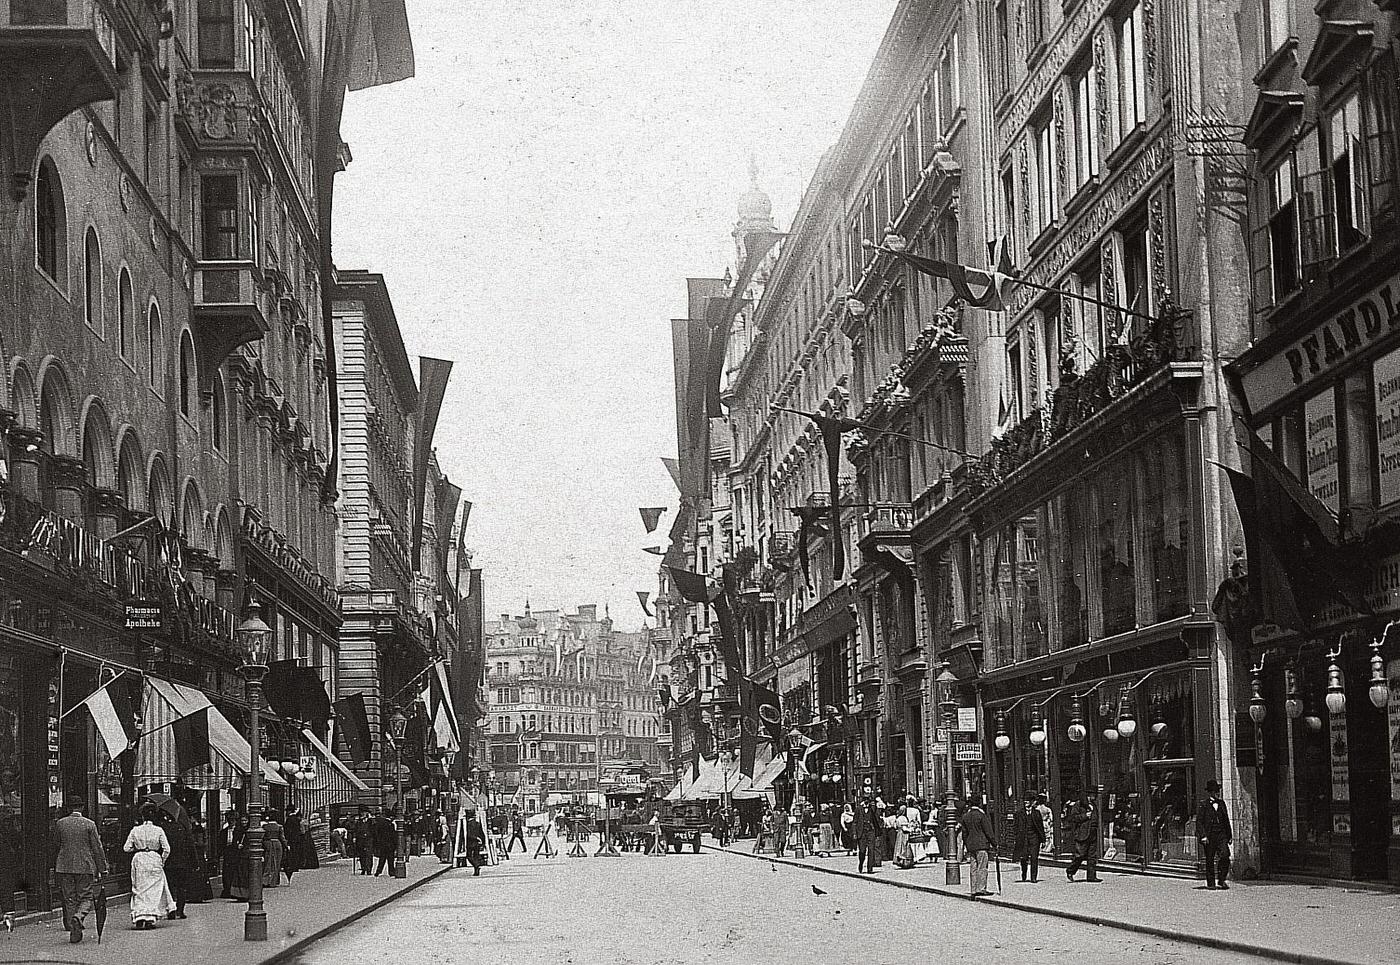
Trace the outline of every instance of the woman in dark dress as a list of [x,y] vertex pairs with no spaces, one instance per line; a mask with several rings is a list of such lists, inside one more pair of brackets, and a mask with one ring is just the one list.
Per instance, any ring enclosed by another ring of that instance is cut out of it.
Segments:
[[287,811],[283,825],[283,834],[285,845],[281,868],[290,883],[295,872],[301,870],[304,850],[305,827],[299,807],[292,805]]
[[201,851],[196,845],[192,827],[185,821],[178,820],[166,812],[160,812],[161,824],[166,834],[171,850],[164,868],[167,880],[176,903],[175,911],[170,914],[170,919],[186,919],[185,908],[187,903],[202,903],[212,898],[208,874]]
[[226,837],[222,860],[222,870],[224,888],[235,901],[246,901],[249,878],[249,871],[245,843],[248,826],[247,815],[239,814],[226,823],[224,833]]

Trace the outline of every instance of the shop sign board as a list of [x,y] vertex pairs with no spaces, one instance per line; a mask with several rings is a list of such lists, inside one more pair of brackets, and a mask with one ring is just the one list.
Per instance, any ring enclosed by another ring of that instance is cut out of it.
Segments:
[[[1386,710],[1388,726],[1389,748],[1390,801],[1400,801],[1400,659],[1392,659],[1387,666],[1387,675],[1389,690],[1389,700]],[[1391,817],[1395,835],[1400,836],[1400,814],[1396,814]]]
[[1377,459],[1380,503],[1385,506],[1400,499],[1400,350],[1396,350],[1378,359],[1373,366],[1373,387],[1376,410]]
[[957,715],[956,730],[960,732],[970,732],[975,734],[978,730],[978,717],[977,708],[973,707],[960,707],[957,711]]
[[954,747],[955,760],[959,762],[968,762],[979,763],[983,761],[982,748],[979,743],[956,743]]
[[158,630],[162,628],[162,608],[159,601],[145,600],[136,600],[125,605],[125,629],[129,631]]
[[1306,438],[1307,484],[1311,493],[1334,514],[1339,513],[1340,503],[1339,479],[1340,475],[1337,420],[1335,393],[1330,389],[1306,401],[1304,408]]
[[1350,801],[1349,786],[1350,782],[1349,765],[1349,754],[1346,715],[1342,714],[1328,714],[1329,742],[1331,765],[1332,799],[1334,803],[1345,803]]
[[1244,389],[1255,410],[1264,409],[1306,384],[1316,384],[1362,353],[1374,343],[1400,327],[1400,279],[1389,279],[1343,310],[1328,318],[1281,352],[1277,352],[1243,375]]

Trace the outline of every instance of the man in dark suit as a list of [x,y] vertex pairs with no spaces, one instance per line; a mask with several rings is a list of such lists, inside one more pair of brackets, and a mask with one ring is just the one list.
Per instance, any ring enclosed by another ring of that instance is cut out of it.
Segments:
[[979,799],[974,798],[959,820],[965,853],[971,858],[970,886],[973,897],[993,894],[987,887],[988,871],[991,851],[996,848],[994,828]]
[[106,874],[108,868],[105,854],[96,824],[83,815],[84,801],[79,797],[71,797],[68,802],[68,814],[55,823],[57,853],[55,863],[55,878],[62,894],[64,920],[70,932],[70,943],[82,942],[85,916],[93,910],[94,896],[93,886],[96,879]]
[[1099,816],[1093,801],[1087,792],[1081,792],[1078,800],[1069,810],[1065,822],[1073,848],[1073,856],[1066,870],[1067,878],[1072,882],[1076,873],[1082,865],[1087,869],[1086,882],[1097,883],[1101,881],[1097,876],[1097,861],[1099,846]]
[[359,862],[359,873],[367,876],[373,873],[374,837],[373,819],[368,808],[364,808],[352,826],[352,840],[354,852]]
[[858,873],[872,873],[880,867],[882,856],[881,845],[884,833],[882,816],[873,801],[867,798],[857,804],[852,830],[857,842]]
[[389,866],[392,875],[391,863],[395,856],[397,848],[397,833],[394,822],[387,814],[387,809],[383,809],[371,820],[371,832],[373,844],[373,853],[379,859],[373,875],[378,876]]
[[462,825],[463,846],[467,860],[474,869],[474,876],[479,876],[481,867],[485,862],[483,852],[486,842],[485,830],[477,818],[475,810],[468,810]]
[[1196,817],[1196,830],[1203,852],[1207,888],[1212,890],[1229,888],[1227,881],[1230,867],[1230,849],[1232,841],[1232,829],[1226,805],[1220,797],[1220,784],[1212,779],[1205,784],[1206,797],[1199,806]]

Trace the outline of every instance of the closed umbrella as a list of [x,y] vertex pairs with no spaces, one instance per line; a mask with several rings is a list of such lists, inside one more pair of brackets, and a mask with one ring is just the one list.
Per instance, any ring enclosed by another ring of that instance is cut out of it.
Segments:
[[99,946],[107,917],[107,908],[105,887],[99,884],[96,888],[94,894],[94,908],[96,923],[96,932]]

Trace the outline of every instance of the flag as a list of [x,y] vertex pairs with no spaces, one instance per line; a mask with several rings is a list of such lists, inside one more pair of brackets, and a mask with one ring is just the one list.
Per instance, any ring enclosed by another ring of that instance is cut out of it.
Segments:
[[334,702],[333,706],[337,719],[343,723],[338,729],[341,733],[352,762],[359,764],[369,762],[372,743],[370,725],[368,719],[366,698],[364,692],[356,692]]
[[1004,311],[1013,279],[1010,275],[998,270],[985,271],[958,264],[886,248],[878,249],[893,256],[923,274],[946,279],[950,282],[956,297],[972,307],[990,311]]
[[209,708],[206,707],[178,719],[172,725],[178,773],[183,774],[191,769],[212,765],[212,748],[209,737]]
[[641,507],[639,511],[645,526],[647,532],[650,533],[654,532],[658,526],[661,515],[666,511],[666,507]]
[[779,695],[771,688],[746,677],[740,680],[740,697],[741,709],[746,719],[753,719],[765,732],[770,740],[779,741],[783,738],[781,707]]
[[[454,585],[460,594],[461,576],[462,566],[467,557],[465,534],[472,507],[471,501],[462,499],[460,518],[457,534],[457,540]],[[467,595],[470,595],[470,580]]]
[[654,613],[649,607],[648,603],[650,595],[649,591],[635,591],[637,595],[640,605],[646,615],[650,617],[655,617]]
[[109,758],[114,760],[134,745],[139,737],[134,711],[129,697],[123,689],[112,689],[115,678],[78,704],[87,708],[106,747]]
[[998,435],[1005,432],[1009,425],[1011,418],[1011,412],[1006,399],[1005,389],[1003,387],[1000,394],[999,401],[997,432]]
[[[348,28],[345,35],[348,70],[344,83],[353,91],[395,82],[415,76],[415,60],[405,0],[363,0],[356,6],[345,0],[337,0],[335,6],[339,8]],[[350,14],[352,10],[359,15],[353,21]]]
[[737,617],[738,576],[736,566],[727,562],[722,567],[721,590],[709,604],[715,613],[720,629],[720,653],[726,667],[727,676],[731,680],[740,678],[744,672],[743,659],[742,630]]
[[661,461],[671,477],[678,491],[684,492],[680,467],[678,459],[669,457],[661,457]]
[[798,771],[799,778],[811,776],[809,762],[813,754],[826,746],[825,742],[814,742],[806,744]]
[[757,741],[754,722],[746,718],[741,721],[741,726],[739,742],[739,767],[740,773],[747,777],[752,778],[756,769]]
[[675,567],[667,567],[674,586],[684,599],[689,602],[704,604],[712,602],[717,594],[717,590],[712,590],[706,578],[702,575]]
[[664,557],[669,551],[669,547],[665,548],[659,547],[644,547],[643,550],[651,554]]
[[841,515],[839,481],[842,436],[844,432],[857,430],[864,427],[859,423],[851,420],[814,414],[810,417],[819,429],[824,443],[827,465],[830,503],[829,507],[833,555],[833,579],[839,581],[844,575],[844,548],[841,530]]
[[1337,523],[1326,507],[1306,489],[1251,428],[1237,429],[1242,446],[1250,455],[1250,474],[1225,466],[1249,546],[1250,558],[1257,561],[1250,569],[1263,620],[1285,628],[1308,633],[1329,606],[1341,602],[1360,614],[1371,614],[1361,575],[1368,570],[1355,557],[1356,551],[1341,544]]
[[26,541],[23,553],[27,553],[30,549],[37,549],[50,556],[55,555],[53,544],[58,536],[57,524],[51,513],[44,512],[35,522]]
[[809,568],[808,547],[810,534],[819,530],[821,517],[829,512],[828,507],[811,506],[809,507],[794,507],[789,510],[799,519],[797,551],[800,559],[804,582],[810,590],[811,584]]
[[418,413],[414,429],[414,447],[413,486],[414,510],[411,552],[414,569],[421,569],[421,547],[424,525],[427,473],[432,454],[434,436],[453,363],[445,360],[420,356],[420,387]]

